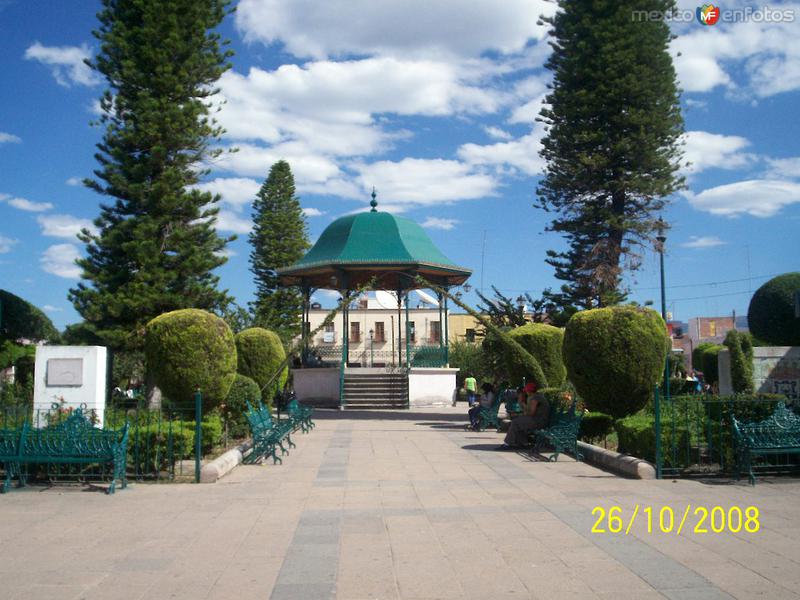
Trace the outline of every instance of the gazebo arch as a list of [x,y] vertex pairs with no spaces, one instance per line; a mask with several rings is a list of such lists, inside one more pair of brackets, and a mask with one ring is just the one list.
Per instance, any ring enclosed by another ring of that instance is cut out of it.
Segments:
[[[308,355],[308,334],[306,326],[309,314],[311,293],[320,289],[335,290],[345,296],[372,283],[371,289],[389,291],[396,294],[398,307],[398,341],[405,338],[405,358],[404,362],[402,344],[398,343],[397,354],[398,366],[412,367],[409,345],[408,293],[421,287],[418,283],[418,276],[445,289],[463,284],[473,271],[453,264],[433,243],[420,225],[409,219],[378,211],[375,190],[372,194],[371,210],[341,217],[327,227],[314,245],[302,259],[289,267],[277,270],[282,285],[300,287],[304,297],[303,320],[303,338],[304,356]],[[344,375],[349,363],[349,320],[350,308],[347,303],[343,309],[343,341],[340,384],[340,404],[343,404]],[[441,367],[447,367],[448,355],[447,298],[438,293],[440,326],[443,330],[439,336],[442,353]],[[400,315],[404,297],[406,316],[404,337]]]

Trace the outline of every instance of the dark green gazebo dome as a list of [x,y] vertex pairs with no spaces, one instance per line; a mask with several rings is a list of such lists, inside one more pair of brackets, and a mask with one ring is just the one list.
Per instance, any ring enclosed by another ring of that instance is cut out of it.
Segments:
[[409,219],[374,210],[376,205],[373,198],[371,211],[341,217],[329,225],[306,255],[295,264],[278,270],[282,284],[332,289],[354,289],[376,278],[376,288],[390,290],[406,290],[418,287],[414,282],[414,276],[419,275],[434,284],[448,287],[465,283],[472,271],[453,264],[433,243],[420,225]]

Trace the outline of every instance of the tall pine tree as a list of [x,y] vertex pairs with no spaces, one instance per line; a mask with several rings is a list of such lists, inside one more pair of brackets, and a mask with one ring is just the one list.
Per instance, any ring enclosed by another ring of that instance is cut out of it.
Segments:
[[252,248],[250,256],[251,271],[254,275],[257,289],[256,299],[252,304],[254,324],[275,331],[286,341],[300,333],[300,319],[302,307],[302,296],[297,288],[286,288],[279,285],[276,269],[290,265],[302,258],[309,245],[306,223],[299,200],[295,194],[294,178],[289,164],[282,159],[273,165],[253,204],[254,216],[254,226],[250,236]]
[[220,254],[229,240],[218,237],[214,227],[218,197],[192,188],[206,172],[201,165],[219,154],[209,146],[223,133],[209,113],[216,80],[230,67],[227,60],[232,54],[215,30],[227,13],[228,0],[102,0],[99,29],[94,32],[101,49],[90,65],[105,77],[108,87],[101,100],[103,135],[95,157],[100,166],[84,184],[108,198],[95,222],[98,234],[84,230],[80,237],[87,246],[87,257],[78,261],[86,281],[70,291],[70,297],[77,310],[105,343],[115,348],[136,348],[139,344],[138,330],[150,319],[166,311],[189,307],[218,310],[228,303],[227,293],[217,290],[218,278],[211,272],[226,261]]
[[558,0],[560,10],[548,20],[553,51],[545,66],[553,73],[553,82],[539,119],[547,126],[541,155],[548,163],[538,190],[536,206],[557,214],[548,228],[565,236],[569,250],[548,252],[547,262],[555,268],[555,276],[565,283],[559,293],[549,295],[561,308],[602,306],[617,303],[626,297],[620,281],[625,268],[635,270],[639,265],[639,247],[651,241],[657,225],[656,218],[670,196],[684,185],[678,173],[682,152],[679,141],[683,128],[675,70],[667,48],[672,38],[666,21],[638,19],[646,10],[668,14],[675,8],[672,0]]

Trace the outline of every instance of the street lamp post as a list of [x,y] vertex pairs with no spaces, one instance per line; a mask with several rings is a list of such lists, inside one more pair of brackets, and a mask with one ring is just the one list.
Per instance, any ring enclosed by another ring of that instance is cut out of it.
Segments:
[[[661,299],[661,315],[666,325],[667,320],[666,307],[666,298],[664,256],[666,238],[665,234],[666,226],[662,218],[658,218],[657,229],[658,234],[656,238],[658,244],[657,249],[660,256],[660,277]],[[656,466],[656,477],[661,480],[662,459],[660,411],[660,394],[656,393],[655,398],[655,408]],[[664,370],[664,399],[669,401],[670,397],[669,382],[669,363],[671,348],[671,340],[668,350]]]
[[368,333],[369,337],[370,345],[370,367],[371,369],[374,365],[373,341],[374,339],[374,330],[370,329]]

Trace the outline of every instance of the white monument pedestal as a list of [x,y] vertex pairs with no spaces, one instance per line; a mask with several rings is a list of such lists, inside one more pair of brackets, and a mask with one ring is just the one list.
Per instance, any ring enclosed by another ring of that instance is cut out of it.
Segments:
[[96,426],[103,427],[106,392],[107,348],[99,346],[36,346],[34,385],[34,427],[43,427],[47,425],[47,415],[56,403],[64,410],[81,408],[84,404],[87,412],[94,411],[97,418]]

